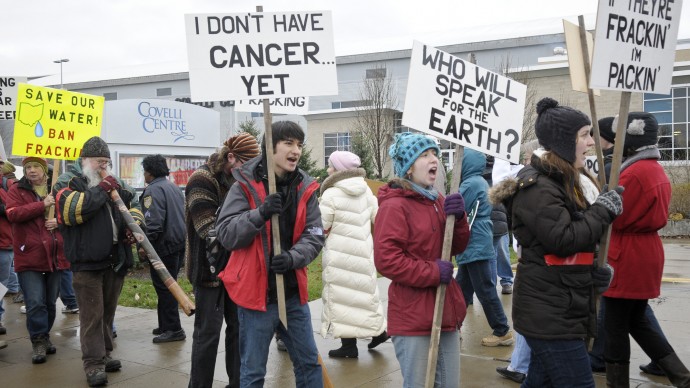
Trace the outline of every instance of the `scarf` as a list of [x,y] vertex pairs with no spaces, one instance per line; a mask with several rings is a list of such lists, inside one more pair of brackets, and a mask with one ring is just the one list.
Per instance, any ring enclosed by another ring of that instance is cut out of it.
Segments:
[[409,180],[405,179],[411,186],[411,187],[414,191],[431,200],[435,202],[438,197],[438,191],[432,186],[428,187],[430,188],[425,188]]

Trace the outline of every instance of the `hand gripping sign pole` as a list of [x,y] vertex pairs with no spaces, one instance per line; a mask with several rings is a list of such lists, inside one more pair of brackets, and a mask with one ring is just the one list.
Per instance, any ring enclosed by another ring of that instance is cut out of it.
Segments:
[[[117,190],[110,190],[111,199],[115,202],[116,206],[125,220],[128,228],[147,253],[148,259],[157,274],[178,302],[187,316],[193,315],[195,311],[195,305],[189,298],[168,271],[143,231],[135,221],[129,212],[129,210],[122,200]],[[101,177],[104,178],[108,174],[104,171],[100,171]]]

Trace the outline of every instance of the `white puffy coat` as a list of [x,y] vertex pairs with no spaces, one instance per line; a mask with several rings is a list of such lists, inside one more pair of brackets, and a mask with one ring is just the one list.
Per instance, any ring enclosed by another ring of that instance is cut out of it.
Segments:
[[323,302],[321,335],[325,337],[329,332],[336,338],[359,338],[372,337],[380,334],[386,329],[386,321],[377,286],[377,276],[373,258],[373,240],[371,226],[375,219],[378,208],[378,202],[363,178],[365,174],[363,169],[336,172],[327,178],[322,185],[320,205],[324,230],[329,232],[326,241],[322,258],[323,274],[322,278],[323,286],[322,298]]

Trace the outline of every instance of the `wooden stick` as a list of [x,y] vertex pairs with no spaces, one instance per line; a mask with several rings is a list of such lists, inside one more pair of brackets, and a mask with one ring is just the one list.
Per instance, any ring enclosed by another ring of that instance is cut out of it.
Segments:
[[[437,289],[434,311],[433,323],[430,341],[427,367],[426,374],[425,387],[430,388],[434,386],[436,368],[437,364],[443,313],[446,288],[446,284],[440,284]],[[446,215],[446,220],[441,258],[445,261],[451,261],[451,252],[455,220],[455,215]],[[458,193],[461,177],[462,162],[464,153],[464,147],[460,145],[456,145],[455,150],[455,159],[449,193]]]
[[[60,160],[56,158],[53,162],[53,169],[51,181],[50,185],[48,188],[48,193],[52,193],[52,189],[55,185],[57,181],[57,179],[59,175],[59,168]],[[55,218],[55,205],[54,205],[49,208],[49,213],[46,219],[51,219]]]
[[323,362],[322,358],[319,353],[318,356],[318,362],[321,366],[322,367],[323,387],[326,388],[334,388],[332,381],[331,381],[326,368]]
[[[129,208],[123,202],[117,190],[111,190],[110,195],[127,224],[128,228],[147,253],[148,259],[152,267],[168,289],[173,295],[187,316],[193,315],[195,311],[195,305],[189,298],[172,276],[170,274],[143,231],[136,223],[132,216],[129,212]],[[104,178],[108,174],[104,171],[100,171],[101,177]]]

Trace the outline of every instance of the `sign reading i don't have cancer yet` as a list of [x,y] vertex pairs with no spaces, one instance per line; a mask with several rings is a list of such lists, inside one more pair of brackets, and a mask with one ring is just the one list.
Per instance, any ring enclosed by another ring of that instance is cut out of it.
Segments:
[[185,14],[191,96],[193,101],[244,100],[284,97],[300,97],[338,94],[332,22],[331,13],[327,11],[310,12],[220,14]]
[[103,97],[25,84],[19,84],[17,103],[17,112],[15,121],[12,153],[16,155],[31,156],[53,159],[73,160],[79,157],[82,145],[90,138],[94,136],[100,136],[104,103]]

